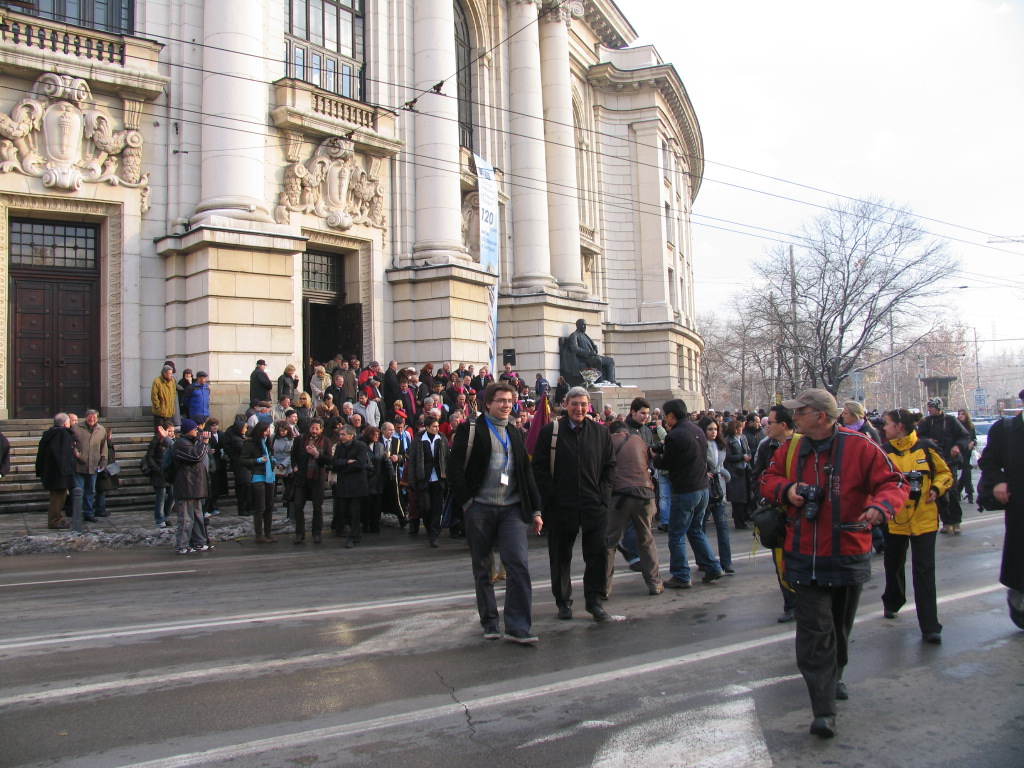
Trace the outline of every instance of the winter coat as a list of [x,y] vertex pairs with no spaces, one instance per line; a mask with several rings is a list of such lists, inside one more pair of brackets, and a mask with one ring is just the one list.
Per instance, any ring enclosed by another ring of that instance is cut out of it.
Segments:
[[272,394],[273,384],[269,377],[263,369],[256,367],[250,375],[250,386],[249,397],[250,401],[272,401]]
[[379,428],[382,422],[379,408],[377,404],[374,400],[370,400],[364,405],[358,402],[353,405],[353,413],[357,413],[363,416],[363,420],[364,426],[374,426]]
[[241,432],[239,424],[234,424],[223,432],[222,442],[232,468],[236,485],[252,483],[252,475],[250,471],[241,460],[243,448],[246,442],[246,437]]
[[532,461],[534,476],[543,501],[546,524],[568,530],[578,530],[584,518],[606,516],[615,480],[616,464],[610,436],[606,428],[587,418],[575,429],[569,425],[569,417],[562,417],[558,420],[559,430],[555,451],[554,472],[551,468],[551,445],[555,421],[545,425],[538,436]]
[[[918,425],[917,432],[920,437],[929,439],[937,444],[943,457],[951,469],[958,469],[970,452],[970,434],[959,420],[952,414],[942,414],[935,416],[926,416]],[[959,447],[961,453],[956,457],[951,457],[951,452],[954,446]]]
[[351,498],[364,497],[368,495],[368,483],[369,457],[367,445],[358,439],[354,438],[347,443],[339,441],[334,447],[331,463],[331,469],[337,474],[337,481],[334,487],[334,495],[339,498]]
[[704,430],[688,419],[684,419],[667,433],[663,442],[663,453],[655,458],[654,464],[656,468],[667,471],[673,494],[691,493],[707,489],[709,485],[706,469],[707,438]]
[[385,446],[380,440],[366,444],[368,453],[368,469],[367,473],[368,491],[368,495],[377,495],[383,493],[383,484],[384,474],[386,470],[384,466],[385,452]]
[[165,380],[162,375],[153,380],[151,391],[151,399],[152,405],[151,410],[154,415],[166,419],[172,418],[176,412],[177,390],[176,384],[173,379]]
[[295,398],[299,390],[299,381],[298,377],[290,377],[283,374],[277,380],[277,403],[285,396],[290,397],[294,405]]
[[173,460],[177,466],[173,484],[174,488],[174,500],[179,501],[203,499],[209,497],[209,478],[205,460],[207,456],[208,446],[196,437],[183,436],[177,439],[173,446]]
[[196,383],[192,385],[188,398],[188,409],[189,417],[196,421],[197,416],[210,416],[210,398],[211,394],[209,384],[205,383],[202,384]]
[[108,464],[108,445],[106,429],[98,423],[91,429],[83,422],[79,422],[72,430],[76,446],[76,472],[80,474],[94,474]]
[[[325,436],[321,435],[318,441],[314,441],[308,432],[293,441],[291,452],[291,465],[294,472],[295,482],[299,484],[307,484],[311,487],[318,484],[322,487],[324,483],[326,468],[331,462],[331,445]],[[315,459],[307,452],[306,448],[311,442],[317,447],[319,454]],[[314,477],[308,477],[311,469]]]
[[150,485],[155,488],[163,488],[170,487],[163,474],[163,460],[165,452],[173,445],[173,440],[155,434],[148,445],[145,460],[150,469]]
[[1008,483],[1010,498],[1005,514],[1005,533],[999,582],[1009,588],[1024,592],[1024,488],[1024,418],[1019,414],[1010,419],[1002,419],[993,424],[989,432],[987,444],[979,463],[982,473],[978,488],[980,494],[984,489],[988,495],[997,484]]
[[726,486],[726,501],[743,504],[748,502],[750,498],[750,490],[749,475],[750,465],[743,459],[744,455],[751,455],[751,451],[744,435],[726,437],[726,455],[724,464],[729,471],[731,477]]
[[439,480],[443,482],[446,480],[450,447],[444,437],[437,435],[437,463],[435,467],[430,445],[423,438],[424,433],[413,438],[409,447],[409,455],[406,480],[416,488],[422,490],[427,488],[433,470],[435,470]]
[[[858,520],[868,508],[879,510],[890,520],[905,507],[909,492],[907,484],[877,444],[865,435],[836,425],[832,435],[814,445],[806,436],[801,437],[792,464],[791,473],[787,475],[786,460],[790,439],[780,446],[760,481],[763,498],[786,508],[788,517],[784,554],[787,577],[791,583],[809,585],[813,582],[822,587],[845,586],[866,582],[870,577],[871,528]],[[787,497],[788,488],[796,482],[823,487],[819,510],[813,519],[807,519],[805,507],[790,507]],[[831,467],[831,475],[826,474],[825,467]]]
[[74,438],[70,430],[61,426],[53,426],[44,433],[39,443],[35,465],[35,473],[40,479],[44,488],[49,491],[69,490],[75,487],[77,482],[75,467]]
[[935,445],[929,441],[923,441],[916,451],[912,449],[920,439],[916,431],[912,431],[908,436],[888,443],[883,447],[897,470],[905,474],[912,471],[920,471],[923,475],[920,496],[916,501],[908,497],[907,503],[888,524],[889,533],[909,536],[913,536],[936,531],[939,527],[938,504],[930,499],[930,489],[935,488],[940,496],[950,490],[955,484],[955,479]]
[[650,471],[651,452],[649,446],[642,436],[628,430],[610,435],[616,463],[615,477],[613,485],[613,495],[623,495],[650,499],[655,497],[655,486]]
[[322,377],[314,375],[310,381],[310,387],[314,406],[318,405],[322,402],[324,393],[331,385],[331,380],[326,374]]
[[708,440],[707,461],[708,472],[716,475],[713,481],[718,483],[721,496],[725,498],[726,491],[728,482],[731,478],[731,474],[725,466],[725,462],[727,454],[725,449],[719,449],[717,443]]
[[[273,458],[270,450],[265,440],[255,440],[248,437],[243,444],[240,456],[240,462],[250,473],[252,483],[273,483],[275,479],[273,468]],[[259,461],[265,456],[266,461]]]
[[7,437],[0,432],[0,477],[8,475],[10,471],[10,443]]

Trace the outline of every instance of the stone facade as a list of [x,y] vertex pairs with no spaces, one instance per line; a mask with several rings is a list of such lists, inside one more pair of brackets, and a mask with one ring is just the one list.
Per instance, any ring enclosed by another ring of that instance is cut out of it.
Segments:
[[[211,374],[215,414],[227,416],[245,399],[255,358],[266,358],[275,377],[288,364],[341,351],[369,360],[486,362],[489,289],[498,281],[498,351],[515,348],[520,371],[558,378],[558,342],[582,316],[603,353],[616,357],[619,379],[658,398],[680,395],[699,405],[696,371],[703,343],[694,332],[690,209],[703,173],[700,129],[678,73],[650,47],[629,48],[636,34],[611,0],[553,3],[546,0],[324,0],[322,16],[297,18],[283,0],[135,0],[133,14],[105,26],[77,19],[36,17],[15,8],[0,11],[0,235],[5,247],[0,269],[1,324],[10,343],[0,349],[0,417],[98,405],[105,413],[148,414],[150,384],[165,359]],[[480,266],[480,207],[473,152],[495,166],[500,204],[500,277]],[[64,287],[84,285],[90,297],[81,312],[63,307]],[[61,322],[83,331],[74,363]],[[74,394],[58,391],[75,375],[84,380]],[[28,396],[26,379],[54,395]],[[94,252],[83,254],[83,231]],[[287,51],[286,62],[266,52]]]

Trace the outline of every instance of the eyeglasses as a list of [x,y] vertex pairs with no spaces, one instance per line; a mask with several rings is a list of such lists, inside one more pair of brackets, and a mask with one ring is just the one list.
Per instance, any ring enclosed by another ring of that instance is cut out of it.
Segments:
[[501,405],[512,405],[514,401],[511,399],[497,398],[491,402]]
[[807,415],[813,413],[817,413],[822,412],[814,409],[804,410],[798,410],[800,409],[792,411],[794,416],[802,416]]

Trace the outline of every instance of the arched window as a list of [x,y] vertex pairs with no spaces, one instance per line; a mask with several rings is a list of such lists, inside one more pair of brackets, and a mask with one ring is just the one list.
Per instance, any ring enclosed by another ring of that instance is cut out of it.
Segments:
[[473,150],[473,145],[471,47],[468,21],[460,0],[454,0],[455,28],[455,37],[457,60],[457,91],[460,145]]

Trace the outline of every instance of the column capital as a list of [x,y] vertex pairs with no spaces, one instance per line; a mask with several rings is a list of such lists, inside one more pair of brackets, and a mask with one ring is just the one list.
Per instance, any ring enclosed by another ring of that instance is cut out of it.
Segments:
[[572,19],[583,18],[585,11],[584,3],[579,0],[542,0],[545,12],[540,19],[543,21],[557,23],[565,23],[566,27],[570,29]]

